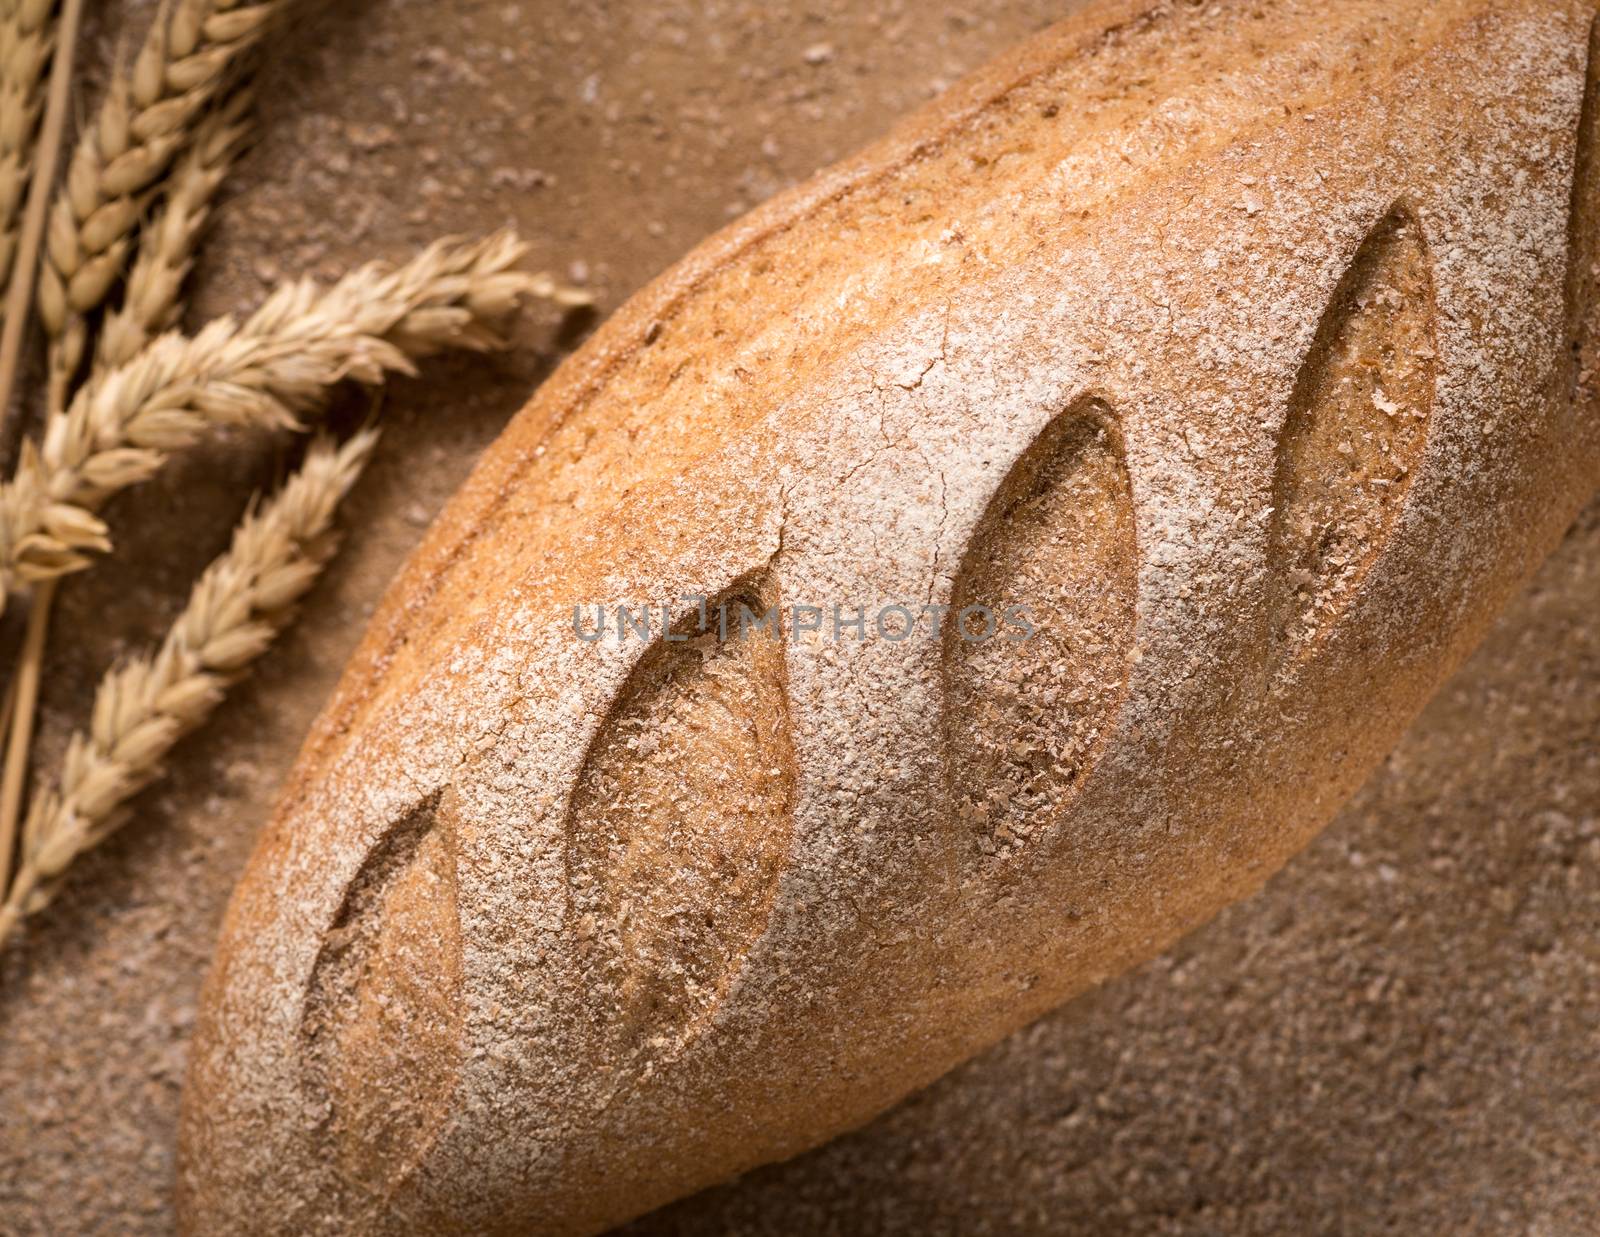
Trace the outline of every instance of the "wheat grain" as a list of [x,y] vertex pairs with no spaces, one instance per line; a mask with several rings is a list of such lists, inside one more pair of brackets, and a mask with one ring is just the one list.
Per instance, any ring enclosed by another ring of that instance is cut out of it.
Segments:
[[199,121],[193,140],[167,173],[163,204],[139,232],[137,252],[126,282],[121,305],[108,313],[97,337],[93,371],[101,374],[132,360],[154,337],[176,326],[181,313],[181,289],[192,267],[197,241],[210,216],[213,198],[246,138],[248,127],[245,118],[253,101],[243,92]]
[[41,82],[50,57],[54,33],[54,0],[0,0],[0,287],[8,280],[17,247],[19,217],[32,165],[31,153],[42,103]]
[[225,87],[238,64],[258,43],[284,5],[283,0],[181,0],[176,9],[159,12],[129,72],[113,76],[94,122],[79,136],[63,187],[52,205],[38,290],[39,315],[50,341],[49,398],[52,410],[64,406],[89,341],[86,316],[104,303],[122,271],[148,195],[191,136],[195,120]]
[[65,411],[49,417],[41,445],[26,443],[13,480],[0,488],[0,602],[15,583],[49,579],[87,566],[89,552],[109,549],[106,527],[92,511],[111,493],[154,475],[170,452],[191,443],[207,424],[293,425],[296,412],[315,405],[342,378],[374,383],[388,372],[412,373],[413,359],[445,347],[487,350],[502,344],[492,327],[525,293],[544,294],[567,303],[580,298],[548,280],[511,270],[526,248],[508,233],[473,244],[437,243],[398,270],[378,263],[359,269],[325,291],[308,279],[281,287],[242,325],[229,317],[214,321],[190,339],[172,333],[158,338],[127,363],[85,385]]
[[377,432],[368,428],[338,447],[325,436],[313,444],[301,468],[268,502],[248,512],[236,530],[229,549],[202,574],[185,607],[155,655],[137,658],[105,675],[96,693],[89,730],[72,735],[57,780],[34,798],[23,832],[22,862],[0,913],[0,944],[23,916],[43,907],[71,862],[115,831],[125,819],[122,805],[159,775],[161,763],[178,739],[202,722],[221,699],[228,684],[269,647],[294,604],[312,584],[332,551],[330,530],[335,509],[357,480],[375,445]]

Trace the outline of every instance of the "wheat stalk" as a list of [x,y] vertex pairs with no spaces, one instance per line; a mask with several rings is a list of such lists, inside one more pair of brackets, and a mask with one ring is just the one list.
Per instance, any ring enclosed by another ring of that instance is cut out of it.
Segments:
[[49,340],[49,408],[64,406],[85,354],[88,337],[87,315],[103,305],[122,270],[150,192],[191,137],[195,120],[226,86],[241,59],[255,47],[284,6],[284,0],[180,0],[176,8],[159,12],[129,72],[114,74],[94,122],[79,136],[63,187],[52,205],[38,290],[39,314]]
[[42,103],[41,84],[53,45],[55,0],[0,0],[0,287],[7,281],[17,249],[19,218],[32,164],[31,153]]
[[41,445],[26,442],[15,476],[0,489],[0,602],[16,583],[51,579],[87,566],[89,552],[109,549],[107,528],[92,511],[110,494],[154,475],[171,451],[190,444],[207,424],[294,425],[296,412],[315,405],[333,385],[347,377],[374,384],[387,372],[412,373],[413,359],[447,346],[483,350],[503,342],[491,327],[525,292],[569,302],[582,297],[558,288],[548,279],[510,270],[526,247],[507,233],[471,245],[438,242],[398,270],[378,263],[359,269],[325,291],[306,279],[279,288],[243,325],[228,317],[213,322],[191,338],[168,333],[144,348],[133,360],[84,386],[66,410],[49,417]]
[[49,79],[42,119],[29,153],[26,197],[21,223],[8,259],[9,270],[0,333],[0,450],[10,450],[17,418],[13,411],[12,393],[20,370],[24,333],[31,320],[39,256],[46,230],[49,204],[70,106],[72,75],[85,0],[63,0],[54,31]]
[[230,548],[207,568],[158,651],[107,673],[97,690],[89,730],[72,735],[56,783],[35,797],[24,829],[22,863],[0,911],[0,945],[22,917],[45,906],[70,863],[115,831],[125,820],[124,802],[159,776],[160,764],[177,741],[203,721],[222,698],[228,684],[269,647],[294,604],[312,584],[332,551],[330,529],[335,509],[357,480],[375,445],[377,432],[368,428],[340,447],[324,436],[313,444],[302,467],[270,501],[248,512],[236,530]]

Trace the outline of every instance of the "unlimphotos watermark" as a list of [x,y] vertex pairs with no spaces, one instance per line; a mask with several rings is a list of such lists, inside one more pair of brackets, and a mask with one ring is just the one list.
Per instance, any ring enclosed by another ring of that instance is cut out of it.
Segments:
[[948,605],[891,603],[871,606],[841,603],[822,605],[795,603],[765,607],[742,600],[715,603],[700,595],[679,596],[676,608],[669,603],[621,604],[575,603],[572,608],[572,631],[579,640],[596,643],[611,635],[621,642],[631,639],[683,642],[714,633],[719,640],[761,638],[800,641],[880,639],[897,643],[917,636],[942,640],[950,633],[963,642],[975,643],[996,639],[1019,643],[1033,638],[1038,629],[1029,606]]

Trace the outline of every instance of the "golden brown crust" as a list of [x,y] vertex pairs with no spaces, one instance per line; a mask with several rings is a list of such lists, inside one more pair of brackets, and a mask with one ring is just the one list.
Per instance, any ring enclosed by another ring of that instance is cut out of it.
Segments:
[[[853,1125],[1043,1009],[1160,946],[1261,883],[1351,792],[1600,479],[1600,430],[1589,394],[1593,164],[1577,159],[1592,10],[1574,0],[1191,3],[1100,3],[983,72],[875,149],[721,235],[641,294],[549,383],[485,459],[396,584],[314,735],[228,914],[186,1090],[181,1200],[190,1231],[589,1231]],[[688,596],[828,606],[1030,606],[1044,628],[1033,641],[975,645],[942,630],[778,643],[577,638],[573,605],[655,603]]]

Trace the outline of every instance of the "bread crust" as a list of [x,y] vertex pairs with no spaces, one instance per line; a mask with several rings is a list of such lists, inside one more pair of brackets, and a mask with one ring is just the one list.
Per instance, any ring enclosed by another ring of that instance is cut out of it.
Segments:
[[[1160,948],[1261,883],[1332,816],[1600,484],[1600,422],[1591,390],[1594,185],[1585,118],[1593,10],[1575,0],[1114,2],[1097,3],[986,68],[868,152],[734,225],[636,297],[548,382],[476,469],[396,582],[306,746],[230,907],[198,1025],[184,1101],[178,1201],[186,1232],[590,1232],[854,1126],[1049,1007]],[[761,643],[576,638],[571,607],[698,596],[781,604],[1037,606],[1040,638],[1008,645],[938,637]]]

